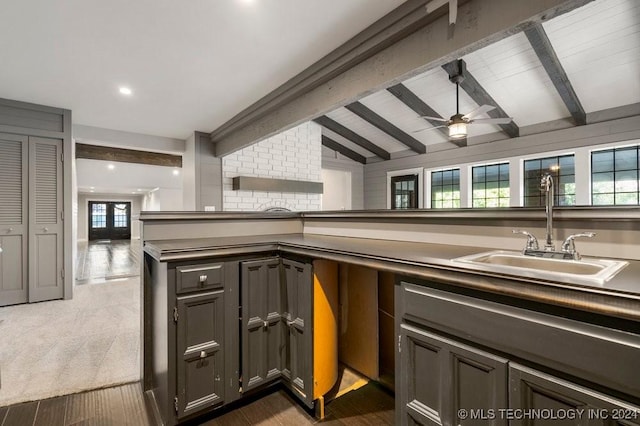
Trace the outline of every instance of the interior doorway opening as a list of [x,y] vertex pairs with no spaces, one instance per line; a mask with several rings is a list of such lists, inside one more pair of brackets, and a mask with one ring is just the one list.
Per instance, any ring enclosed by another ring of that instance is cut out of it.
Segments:
[[112,240],[131,239],[131,202],[93,201],[89,201],[88,216],[88,240]]

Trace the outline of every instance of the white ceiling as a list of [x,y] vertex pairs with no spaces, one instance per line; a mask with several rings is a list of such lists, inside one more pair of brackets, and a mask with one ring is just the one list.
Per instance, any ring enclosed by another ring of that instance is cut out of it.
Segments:
[[[76,168],[78,187],[78,193],[144,195],[157,188],[170,189],[182,189],[182,170],[169,167],[117,162],[110,163],[105,161],[85,159],[76,159]],[[113,165],[113,169],[108,168],[109,163]],[[173,174],[176,169],[178,174]]]
[[[640,102],[640,0],[596,0],[583,7],[545,22],[543,27],[586,113],[598,111]],[[520,127],[569,118],[570,114],[556,90],[524,33],[518,33],[464,56],[468,71],[515,122]],[[428,146],[447,141],[438,130],[415,131],[433,126],[384,89],[359,101],[399,128]],[[449,118],[456,112],[455,85],[450,82],[446,71],[438,66],[402,83],[443,117]],[[339,108],[326,115],[394,154],[409,149],[370,124],[365,122],[344,108]],[[468,128],[470,138],[500,131],[499,126],[472,124]],[[373,159],[373,154],[323,129],[323,133],[368,158]],[[463,115],[479,106],[461,89],[460,94],[460,111]],[[497,137],[505,139],[509,136],[503,133]]]
[[[260,98],[267,94],[401,4],[402,0],[40,0],[8,0],[2,2],[0,33],[0,97],[72,109],[74,123],[79,124],[184,139],[194,130],[211,131]],[[133,91],[133,96],[125,97],[118,93],[119,86],[129,86]]]

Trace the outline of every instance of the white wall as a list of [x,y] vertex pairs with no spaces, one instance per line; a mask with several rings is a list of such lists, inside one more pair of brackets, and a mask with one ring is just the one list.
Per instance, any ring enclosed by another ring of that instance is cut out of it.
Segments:
[[296,211],[306,211],[319,210],[321,206],[320,194],[292,193],[253,191],[232,191],[232,177],[243,176],[321,182],[321,127],[313,122],[308,122],[226,156],[222,159],[223,175],[223,208],[228,211],[257,211],[272,207],[281,207]]
[[[322,148],[322,170],[334,170],[348,172],[351,177],[350,187],[351,199],[349,209],[360,210],[364,208],[364,165],[348,158],[324,146]],[[328,210],[327,206],[325,206],[324,201],[331,190],[325,186],[323,197],[323,210]]]
[[352,204],[351,184],[352,176],[350,171],[327,169],[322,169],[323,194],[321,198],[322,202],[322,210],[351,210]]
[[77,232],[77,237],[78,241],[86,241],[88,238],[88,205],[89,201],[131,202],[131,239],[140,239],[140,224],[139,217],[142,205],[142,196],[128,196],[119,194],[107,195],[78,194],[78,209]]
[[183,210],[182,189],[160,188],[147,194],[142,199],[142,211],[179,211]]

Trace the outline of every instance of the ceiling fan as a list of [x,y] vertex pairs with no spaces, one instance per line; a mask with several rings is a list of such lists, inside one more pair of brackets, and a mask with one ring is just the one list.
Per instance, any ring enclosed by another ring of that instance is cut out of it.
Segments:
[[456,85],[456,114],[447,119],[440,117],[422,116],[420,117],[430,121],[444,122],[443,125],[425,128],[415,131],[414,133],[438,128],[447,127],[449,131],[449,138],[454,140],[463,139],[467,136],[467,125],[474,124],[508,124],[514,119],[510,117],[498,118],[475,118],[497,108],[491,105],[482,105],[466,114],[462,115],[459,110],[459,85],[464,79],[464,73],[466,66],[464,60],[458,60],[458,70],[457,74],[449,76],[449,80]]

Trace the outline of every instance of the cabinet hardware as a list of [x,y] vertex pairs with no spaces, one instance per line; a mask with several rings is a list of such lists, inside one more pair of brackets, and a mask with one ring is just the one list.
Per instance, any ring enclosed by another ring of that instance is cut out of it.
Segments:
[[48,232],[48,228],[47,227],[43,227],[43,232],[46,232],[44,233]]
[[173,312],[173,318],[175,323],[179,322],[178,321],[179,316],[178,312],[178,308],[176,307],[174,307]]
[[65,277],[65,270],[63,269],[61,269],[60,274],[62,279],[66,278]]
[[174,406],[176,414],[178,414],[179,410],[178,397],[175,397],[174,400]]
[[214,380],[218,382],[221,381],[220,375],[219,374],[217,375],[216,376]]
[[398,351],[400,354],[401,350],[401,335],[398,335]]
[[208,276],[203,274],[199,276],[199,282],[202,286],[203,285],[206,283],[208,277],[206,277]]
[[266,321],[263,321],[263,326],[264,328],[268,328],[269,324],[268,321],[264,320]]
[[206,358],[207,354],[206,355],[206,350],[205,352],[204,350],[200,352],[200,358],[202,359]]
[[295,322],[295,320],[289,321],[288,319],[286,322],[287,326],[291,327]]

